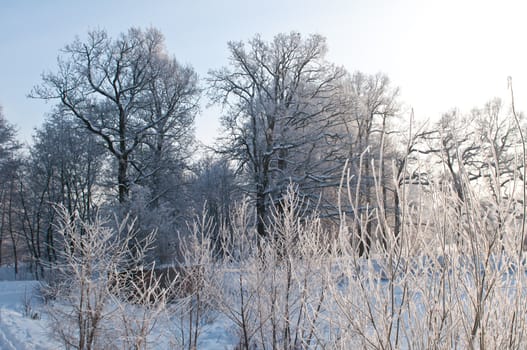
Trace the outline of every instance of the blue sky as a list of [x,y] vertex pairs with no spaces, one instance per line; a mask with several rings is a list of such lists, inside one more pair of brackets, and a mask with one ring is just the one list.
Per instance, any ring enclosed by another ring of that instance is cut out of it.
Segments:
[[[327,37],[329,48],[328,59],[352,71],[359,70],[369,73],[384,72],[401,88],[403,101],[414,108],[418,118],[433,118],[454,107],[467,110],[495,96],[507,98],[507,76],[513,76],[518,109],[527,110],[527,51],[524,47],[527,31],[523,23],[527,12],[521,1],[488,1],[362,0],[270,0],[266,1],[230,0],[117,1],[113,0],[70,1],[62,0],[0,0],[0,103],[8,120],[17,125],[22,140],[29,141],[33,129],[39,125],[52,106],[41,101],[26,98],[32,87],[39,83],[41,72],[55,70],[58,51],[77,36],[83,37],[89,29],[102,28],[114,36],[133,26],[144,27],[155,26],[165,34],[168,51],[182,62],[192,64],[200,76],[204,77],[209,69],[218,68],[227,62],[227,40],[247,40],[258,33],[269,40],[276,33],[295,30],[305,34],[319,33]],[[219,110],[204,108],[197,120],[196,130],[198,138],[209,144],[217,132]]]

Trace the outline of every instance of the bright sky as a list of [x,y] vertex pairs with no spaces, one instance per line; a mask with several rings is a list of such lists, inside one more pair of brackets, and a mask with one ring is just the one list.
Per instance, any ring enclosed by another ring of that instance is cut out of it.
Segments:
[[[83,37],[89,29],[104,28],[113,36],[133,26],[145,27],[155,26],[165,34],[168,51],[184,63],[191,63],[202,78],[208,71],[226,64],[227,52],[226,43],[230,40],[246,40],[258,33],[267,39],[280,32],[320,33],[328,38],[329,60],[345,67],[352,72],[358,70],[368,73],[385,72],[401,90],[403,103],[413,107],[418,118],[434,118],[454,107],[466,111],[496,96],[507,99],[507,76],[513,76],[517,109],[527,111],[527,31],[525,21],[527,6],[523,1],[447,0],[231,0],[128,0],[52,1],[30,0],[1,0],[0,5],[0,101],[7,119],[18,126],[21,140],[30,141],[33,129],[39,125],[52,105],[25,97],[39,81],[42,72],[56,69],[56,58],[61,48],[72,41],[76,35]],[[208,143],[212,141],[218,129],[218,111],[204,108],[197,120],[196,130],[198,139]]]

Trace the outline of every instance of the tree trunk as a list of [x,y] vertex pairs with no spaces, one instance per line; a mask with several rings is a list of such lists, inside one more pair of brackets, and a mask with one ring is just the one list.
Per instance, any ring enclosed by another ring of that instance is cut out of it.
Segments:
[[[256,205],[257,227],[257,232],[260,237],[266,237],[265,220],[266,215],[265,194],[265,189],[258,188],[256,195]],[[259,185],[258,187],[264,187]]]
[[129,186],[127,176],[127,172],[128,164],[127,157],[123,156],[119,158],[118,171],[118,195],[119,203],[124,203],[128,197],[129,190]]

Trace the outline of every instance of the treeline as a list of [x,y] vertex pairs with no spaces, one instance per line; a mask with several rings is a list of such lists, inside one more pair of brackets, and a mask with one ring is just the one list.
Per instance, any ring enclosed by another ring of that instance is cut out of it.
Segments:
[[[321,35],[279,34],[268,42],[257,35],[249,41],[228,42],[229,64],[212,70],[200,79],[192,67],[182,64],[166,49],[162,33],[152,28],[144,30],[133,28],[113,38],[102,30],[89,32],[83,39],[77,39],[60,51],[56,71],[43,75],[41,84],[32,89],[31,97],[49,100],[55,103],[44,123],[35,132],[32,145],[24,146],[17,142],[15,129],[3,115],[0,119],[0,264],[29,262],[38,278],[46,265],[57,260],[56,206],[61,205],[73,217],[89,222],[99,214],[136,217],[140,236],[157,229],[157,241],[149,259],[164,263],[173,262],[178,256],[180,238],[188,232],[187,222],[204,210],[218,231],[230,226],[229,213],[236,202],[247,196],[251,204],[251,224],[262,239],[272,237],[270,218],[275,209],[281,210],[288,186],[293,182],[304,204],[304,215],[317,211],[327,226],[338,225],[345,216],[351,224],[353,244],[359,255],[368,255],[374,245],[386,245],[387,237],[398,237],[403,230],[402,196],[413,196],[407,186],[428,186],[455,193],[460,216],[467,201],[465,183],[479,184],[490,189],[482,197],[493,203],[505,202],[523,205],[520,187],[524,174],[522,153],[524,117],[496,98],[466,114],[455,110],[446,113],[435,123],[416,123],[411,110],[400,101],[398,88],[383,74],[352,73],[326,60],[327,44]],[[194,121],[205,99],[222,107],[221,123],[223,130],[212,150],[200,147],[194,138]],[[340,200],[343,190],[352,202]],[[497,222],[505,213],[498,211],[496,217]],[[378,212],[384,218],[380,225]]]

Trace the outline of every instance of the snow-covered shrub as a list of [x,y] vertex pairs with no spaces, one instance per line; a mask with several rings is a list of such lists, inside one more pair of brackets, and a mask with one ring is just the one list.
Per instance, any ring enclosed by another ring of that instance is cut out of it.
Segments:
[[234,323],[234,332],[239,338],[239,345],[241,349],[266,348],[307,348],[317,343],[317,336],[321,334],[319,318],[324,306],[327,291],[326,280],[321,267],[328,256],[328,246],[324,243],[326,237],[319,220],[314,216],[302,216],[305,204],[296,193],[294,186],[290,186],[280,206],[275,208],[269,224],[266,228],[270,238],[259,237],[251,223],[251,217],[247,202],[242,203],[232,217],[232,231],[222,233],[225,237],[221,267],[217,273],[214,289],[219,312]]
[[[374,349],[397,348],[405,349],[500,348],[514,349],[527,347],[525,315],[527,311],[524,289],[527,281],[525,256],[522,249],[521,216],[512,196],[492,196],[492,183],[474,183],[462,175],[459,183],[464,192],[462,197],[451,188],[442,183],[413,186],[414,198],[409,202],[405,187],[400,188],[402,220],[399,235],[394,235],[383,206],[368,208],[368,212],[361,214],[376,223],[368,229],[362,220],[359,229],[382,233],[382,239],[373,240],[368,257],[360,256],[354,244],[354,221],[351,225],[344,214],[340,232],[332,250],[332,263],[326,266],[328,293],[327,311],[323,316],[328,328],[321,336],[330,348],[355,348]],[[352,213],[360,212],[353,205],[353,198],[349,198]],[[377,188],[379,199],[381,189]]]
[[[223,231],[224,255],[211,263],[217,265],[210,284],[220,314],[231,321],[241,349],[279,348],[292,349],[382,349],[523,348],[527,346],[527,329],[525,288],[527,284],[527,261],[523,251],[522,214],[513,195],[492,196],[492,182],[475,183],[462,175],[459,183],[463,190],[463,196],[444,183],[394,185],[400,200],[399,232],[395,234],[390,215],[382,201],[382,187],[375,188],[375,196],[380,205],[357,209],[353,196],[354,191],[342,191],[349,194],[347,212],[341,212],[338,232],[326,233],[320,219],[304,212],[302,202],[292,186],[267,225],[268,237],[263,238],[256,233],[252,212],[247,202],[241,202],[231,219],[231,230]],[[371,233],[368,254],[357,248],[360,235],[357,231]]]
[[[136,240],[134,221],[126,219],[119,223],[116,231],[99,217],[89,223],[70,216],[65,209],[59,207],[60,224],[57,231],[62,238],[63,244],[57,263],[51,266],[49,275],[53,277],[45,288],[56,299],[48,303],[47,313],[51,321],[52,332],[67,348],[82,349],[108,349],[122,346],[126,348],[147,349],[147,336],[151,331],[155,320],[165,308],[168,290],[159,288],[160,279],[155,277],[142,265],[146,254],[151,248],[155,238],[154,232],[139,241]],[[127,280],[126,288],[117,281]]]
[[167,311],[172,321],[171,325],[173,342],[178,348],[191,350],[199,348],[199,340],[203,331],[216,317],[213,287],[210,282],[216,272],[216,256],[214,228],[211,218],[204,212],[190,223],[188,233],[179,237],[179,261],[177,261],[177,268],[180,273],[180,279],[175,288],[176,299],[168,306]]

